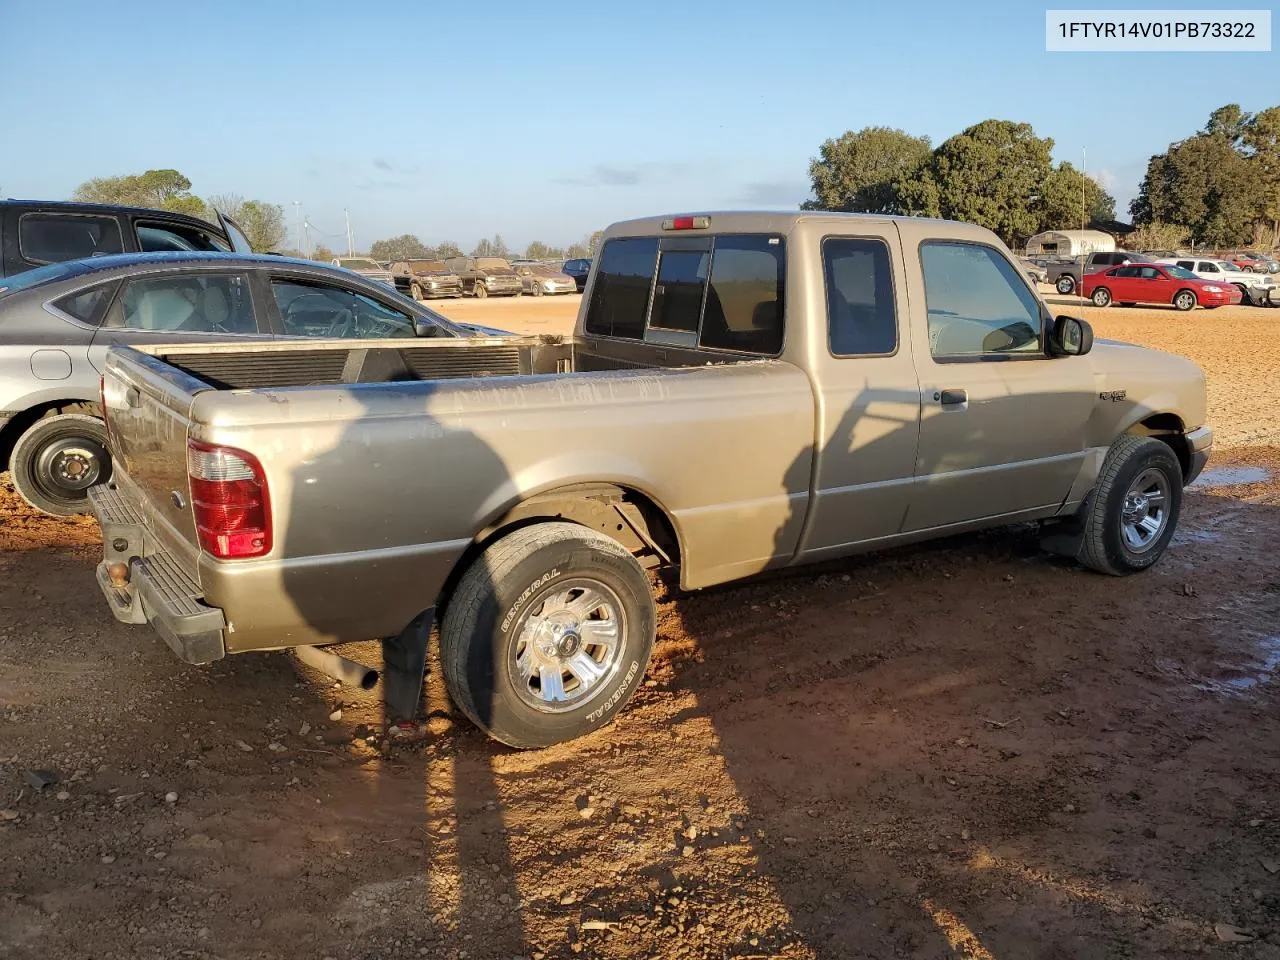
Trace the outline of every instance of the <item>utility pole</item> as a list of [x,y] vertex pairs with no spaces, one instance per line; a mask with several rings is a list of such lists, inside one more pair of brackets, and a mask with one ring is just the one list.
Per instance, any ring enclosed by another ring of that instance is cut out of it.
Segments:
[[308,258],[312,258],[313,251],[310,234],[310,225],[308,220],[304,219],[303,224],[305,233],[306,253]]
[[348,209],[344,207],[344,214],[346,229],[348,252],[348,256],[354,256],[354,249],[353,240]]
[[303,218],[301,205],[300,201],[294,200],[293,204],[295,207],[296,231],[296,240],[299,250],[302,250],[304,241],[303,234]]

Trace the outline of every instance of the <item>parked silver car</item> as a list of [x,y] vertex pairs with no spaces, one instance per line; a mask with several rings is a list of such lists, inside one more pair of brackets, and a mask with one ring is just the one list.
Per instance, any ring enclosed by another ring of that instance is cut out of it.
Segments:
[[[0,280],[0,470],[10,469],[15,487],[29,504],[51,515],[69,515],[87,511],[86,489],[109,478],[111,466],[100,408],[99,383],[106,351],[113,344],[175,343],[192,345],[244,340],[307,337],[338,338],[467,336],[488,331],[453,323],[383,285],[319,263],[269,256],[193,252],[106,256],[49,265]],[[299,384],[312,382],[312,371],[300,374]]]
[[574,278],[549,265],[537,263],[518,263],[513,265],[516,273],[521,280],[523,292],[534,296],[546,294],[565,294],[577,292],[577,285]]

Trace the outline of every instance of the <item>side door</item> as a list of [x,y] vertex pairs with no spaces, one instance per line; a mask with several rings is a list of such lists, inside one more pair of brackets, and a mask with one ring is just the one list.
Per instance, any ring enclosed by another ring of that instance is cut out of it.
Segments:
[[90,363],[101,372],[104,368],[106,352],[112,344],[195,343],[225,342],[240,339],[270,339],[270,329],[260,323],[254,306],[250,278],[246,272],[234,271],[192,271],[145,274],[125,280],[94,337],[89,352]]
[[899,236],[892,224],[870,225],[856,235],[826,235],[820,242],[825,317],[814,311],[809,363],[815,375],[818,454],[815,460],[812,503],[801,549],[807,560],[846,552],[849,546],[898,535],[905,521],[914,485],[921,399],[911,340],[905,335],[906,293]]
[[1151,296],[1158,295],[1158,291],[1153,291],[1148,284],[1142,284],[1140,267],[1128,265],[1115,268],[1107,272],[1105,282],[1100,280],[1100,285],[1106,286],[1110,289],[1114,303],[1139,302],[1148,302]]
[[[904,528],[908,532],[1000,522],[1054,511],[1067,497],[1087,455],[1086,426],[1095,407],[1094,380],[1089,360],[1081,357],[1051,357],[1045,352],[1044,331],[1051,316],[1003,250],[979,241],[931,239],[925,234],[918,246],[919,256],[906,258],[913,308],[911,333],[920,385],[921,423],[914,486]],[[898,227],[922,234],[921,226]]]
[[270,272],[265,277],[269,290],[266,298],[269,324],[276,336],[288,338],[412,338],[416,336],[419,319],[360,290],[332,282],[320,282],[313,278],[294,274]]
[[1171,303],[1175,290],[1167,274],[1157,266],[1143,265],[1145,266],[1131,266],[1124,269],[1136,271],[1136,277],[1131,281],[1139,295],[1136,302],[1155,303]]

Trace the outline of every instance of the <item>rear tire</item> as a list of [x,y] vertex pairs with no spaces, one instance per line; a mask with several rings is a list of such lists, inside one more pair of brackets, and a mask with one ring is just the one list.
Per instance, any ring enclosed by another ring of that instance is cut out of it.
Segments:
[[520,529],[491,544],[464,574],[447,607],[440,632],[440,653],[445,683],[453,703],[488,735],[514,748],[536,748],[570,740],[606,725],[623,708],[643,678],[655,638],[656,612],[648,578],[634,557],[614,540],[595,530],[565,522],[547,522]]
[[58,414],[40,419],[25,431],[16,443],[10,457],[10,469],[15,488],[25,501],[39,511],[56,516],[71,516],[89,512],[87,488],[110,479],[111,461],[108,451],[105,424],[97,417],[80,414]]
[[1193,291],[1187,290],[1182,290],[1176,294],[1173,300],[1173,304],[1178,311],[1186,312],[1192,310],[1197,304],[1197,298]]
[[1105,308],[1109,306],[1112,302],[1112,296],[1109,290],[1104,287],[1097,287],[1094,291],[1091,297],[1093,303],[1096,307]]
[[1064,295],[1070,295],[1074,290],[1076,285],[1073,277],[1069,275],[1062,275],[1055,284],[1055,286],[1059,294]]
[[1168,445],[1151,437],[1124,436],[1114,443],[1106,456],[1097,483],[1086,501],[1083,519],[1083,534],[1077,560],[1093,570],[1115,576],[1121,576],[1147,569],[1161,558],[1174,534],[1180,514],[1182,491],[1181,465]]

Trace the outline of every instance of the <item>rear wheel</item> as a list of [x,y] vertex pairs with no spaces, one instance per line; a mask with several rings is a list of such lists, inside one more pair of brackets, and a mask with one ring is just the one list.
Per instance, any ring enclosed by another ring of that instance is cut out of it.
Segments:
[[1075,288],[1075,282],[1073,277],[1069,275],[1063,275],[1058,280],[1055,285],[1058,292],[1063,295],[1070,295]]
[[1176,294],[1173,300],[1173,305],[1180,311],[1186,312],[1191,310],[1197,305],[1197,299],[1195,294],[1189,290],[1183,290]]
[[60,414],[45,417],[35,422],[17,441],[10,456],[10,467],[15,489],[31,506],[45,513],[57,516],[70,516],[88,512],[87,489],[110,478],[111,462],[107,449],[105,425],[100,418],[79,414]]
[[1087,503],[1083,535],[1077,559],[1086,566],[1103,573],[1120,576],[1146,569],[1160,559],[1174,533],[1180,513],[1182,490],[1181,465],[1168,445],[1155,438],[1126,436],[1111,445],[1097,483]]
[[1104,287],[1097,287],[1093,293],[1091,298],[1094,305],[1100,308],[1104,308],[1110,305],[1112,301],[1112,296],[1109,290]]
[[524,527],[490,545],[464,574],[446,609],[440,633],[441,661],[446,685],[453,702],[480,728],[500,742],[519,748],[541,747],[576,738],[608,723],[625,704],[641,681],[654,643],[656,616],[649,580],[635,558],[617,542],[595,530],[563,521]]

